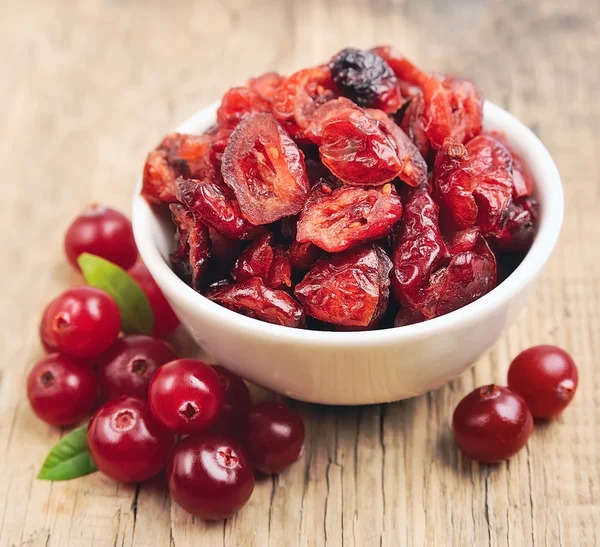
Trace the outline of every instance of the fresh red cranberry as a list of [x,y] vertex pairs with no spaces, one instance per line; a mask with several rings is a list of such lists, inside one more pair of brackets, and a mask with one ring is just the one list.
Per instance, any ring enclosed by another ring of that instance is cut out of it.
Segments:
[[214,365],[213,368],[218,375],[222,385],[224,395],[222,409],[213,429],[229,433],[237,438],[241,434],[252,405],[249,390],[242,378],[225,368],[219,365]]
[[113,209],[94,204],[85,209],[82,214],[75,219],[68,229],[65,238],[65,250],[69,260],[75,268],[79,269],[77,262],[78,256],[85,252],[102,257],[126,269],[134,265],[138,256],[138,252],[135,242],[131,223],[127,217]]
[[153,312],[154,324],[152,334],[158,337],[164,337],[171,333],[178,327],[180,323],[177,317],[147,268],[143,263],[138,263],[127,272],[136,280],[146,295],[150,303]]
[[83,358],[96,357],[105,351],[116,341],[120,331],[121,321],[120,313],[116,303],[107,293],[96,288],[87,286],[81,286],[68,289],[51,302],[46,309],[40,329],[44,345],[54,348],[63,353]]
[[241,445],[232,438],[217,434],[201,434],[187,437],[175,447],[168,464],[167,473],[170,494],[175,501],[187,511],[201,518],[209,520],[221,520],[229,518],[246,504],[254,489],[255,479],[252,467]]
[[532,414],[536,418],[551,418],[561,413],[568,405],[574,396],[578,382],[578,374],[576,366],[570,355],[560,348],[549,345],[540,345],[528,349],[519,354],[511,363],[508,373],[508,384],[510,388],[521,395],[527,403]]
[[165,466],[174,442],[174,436],[155,421],[146,402],[138,397],[123,396],[106,403],[97,410],[90,420],[87,436],[88,445],[92,458],[99,470],[115,480],[128,483],[144,481],[158,474]]
[[170,345],[161,339],[143,335],[131,335],[118,339],[109,350],[99,358],[98,367],[98,376],[102,395],[107,399],[113,399],[122,395],[128,395],[147,399],[149,382],[156,370],[162,365],[176,358],[176,354]]
[[285,405],[275,402],[265,402],[255,406],[248,415],[245,445],[251,460],[256,469],[267,474],[278,474],[286,467],[293,463],[300,457],[304,443],[305,433],[303,421],[295,412]]
[[41,343],[44,349],[48,353],[52,353],[57,352],[57,348],[54,344],[52,337],[51,325],[46,323],[47,306],[42,315],[39,327],[39,334]]
[[90,365],[84,361],[63,354],[53,353],[40,360],[30,372],[27,384],[27,395],[32,408],[39,418],[52,425],[61,426],[74,424],[85,418],[92,409],[97,396],[97,381],[94,373]]
[[190,359],[179,359],[168,363],[160,367],[156,372],[150,382],[148,393],[148,399],[151,410],[157,421],[172,432],[180,434],[188,434],[200,431],[208,428],[217,420],[223,404],[223,388],[218,374],[208,365],[201,361]]
[[533,419],[525,401],[520,395],[505,387],[500,387],[492,384],[478,388],[462,399],[455,410],[453,418],[453,430],[456,443],[461,451],[471,459],[487,463],[496,463],[506,460],[519,451],[526,443],[533,430]]

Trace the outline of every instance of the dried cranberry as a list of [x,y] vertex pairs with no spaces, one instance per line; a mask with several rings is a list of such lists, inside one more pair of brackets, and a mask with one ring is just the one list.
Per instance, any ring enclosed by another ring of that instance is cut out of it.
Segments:
[[199,136],[174,133],[166,136],[154,151],[150,152],[144,168],[142,194],[150,203],[171,203],[177,201],[175,183],[178,176],[189,177],[204,175],[209,169],[207,154],[211,140],[210,136]]
[[235,282],[243,282],[255,277],[259,277],[265,280],[270,270],[273,260],[273,250],[270,244],[272,234],[268,233],[253,241],[242,253],[236,262],[231,272],[231,276]]
[[452,234],[451,236],[447,241],[447,247],[450,254],[455,255],[462,252],[472,251],[475,247],[479,239],[481,233],[478,227],[472,227]]
[[297,146],[270,114],[256,114],[240,123],[232,134],[223,156],[222,170],[225,183],[232,189],[235,194],[245,218],[256,225],[269,224],[283,217],[293,215],[300,211],[308,195],[309,185],[302,155]]
[[426,132],[425,111],[425,102],[422,94],[418,93],[411,98],[403,114],[401,121],[401,127],[417,148],[423,158],[428,158],[431,148],[430,142]]
[[495,257],[484,238],[480,235],[477,242],[472,250],[456,254],[452,257],[448,266],[440,269],[432,274],[426,294],[425,300],[419,309],[427,319],[443,315],[460,308],[478,299],[496,286],[497,280],[497,267]]
[[297,242],[311,242],[328,252],[338,252],[343,251],[360,242],[382,238],[389,234],[393,226],[402,216],[402,204],[399,196],[390,183],[380,187],[360,187],[344,186],[334,189],[325,184],[314,187],[298,221]]
[[513,188],[512,163],[512,156],[500,141],[489,135],[479,135],[468,142],[466,147],[471,163],[472,170],[476,183],[473,193],[478,209],[477,224],[485,235],[498,234],[502,220],[511,201]]
[[338,254],[323,258],[316,263],[300,283],[296,287],[294,292],[305,308],[308,314],[317,319],[337,325],[365,327],[375,325],[384,313],[389,299],[389,273],[393,265],[385,253],[378,245],[366,245]]
[[212,180],[180,179],[176,182],[177,199],[182,203],[199,219],[225,237],[236,239],[250,239],[256,235],[257,227],[251,224],[242,216],[239,205],[229,188]]
[[285,78],[276,72],[270,72],[261,75],[255,78],[251,78],[248,82],[247,86],[259,95],[265,100],[271,102],[273,101],[275,94],[280,85],[284,82]]
[[503,251],[516,252],[520,252],[527,251],[531,246],[535,237],[538,215],[538,205],[536,201],[528,197],[522,197],[511,202],[506,210],[501,222],[500,228],[497,234],[490,238],[490,241],[496,249]]
[[483,115],[483,98],[471,81],[457,77],[437,75],[432,75],[424,82],[423,93],[425,104],[425,129],[431,145],[436,149],[440,149],[446,138],[450,137],[461,143],[465,143],[481,132]]
[[280,289],[284,290],[290,288],[292,284],[292,267],[286,250],[282,246],[278,246],[273,249],[273,260],[265,281],[265,284],[272,289]]
[[207,226],[197,220],[195,215],[181,204],[170,204],[173,221],[177,228],[176,238],[178,243],[175,252],[170,255],[171,264],[175,272],[195,289],[199,288],[207,267],[211,251],[209,233]]
[[440,206],[440,223],[445,230],[456,231],[471,227],[476,223],[478,212],[477,204],[473,195],[476,183],[467,149],[459,142],[448,138],[437,155],[435,160],[432,180],[433,196]]
[[508,141],[505,135],[499,132],[491,132],[492,136],[497,139],[500,140],[512,156],[513,190],[513,196],[516,200],[521,197],[532,195],[535,184],[532,176],[524,160],[513,148]]
[[395,147],[399,159],[401,163],[401,169],[399,174],[399,178],[411,186],[418,186],[427,182],[427,165],[416,146],[401,128],[387,115],[383,111],[374,109],[367,109],[367,112],[379,122],[381,128]]
[[439,208],[425,188],[417,188],[408,192],[406,197],[401,231],[392,252],[393,271],[391,276],[392,288],[395,298],[402,306],[412,310],[420,309],[425,297],[425,291],[434,270],[441,264],[448,260],[448,252],[438,225]]
[[229,140],[232,130],[233,129],[221,129],[212,137],[208,150],[208,157],[211,164],[217,172],[221,172],[222,156]]
[[403,101],[398,86],[396,75],[386,61],[376,53],[372,51],[350,48],[346,48],[333,57],[329,64],[333,80],[344,96],[348,97],[360,106],[382,109],[386,112],[394,112],[399,109]]
[[223,285],[211,287],[204,296],[229,309],[250,317],[274,324],[298,328],[304,328],[306,324],[305,311],[289,294],[281,290],[274,290],[266,287],[260,278],[253,278],[244,282],[231,285]]
[[254,113],[261,112],[270,112],[271,107],[270,102],[253,90],[246,87],[236,87],[227,91],[222,98],[221,104],[217,111],[217,120],[218,124],[221,129],[234,129],[242,119]]
[[422,88],[429,76],[413,64],[405,57],[397,51],[392,46],[380,46],[372,49],[372,51],[381,57],[386,61],[398,78],[408,83]]
[[322,257],[323,253],[322,249],[309,242],[300,243],[295,241],[291,243],[288,251],[288,255],[292,268],[302,270],[308,270],[318,259]]
[[334,175],[348,184],[361,185],[381,185],[399,175],[402,166],[395,147],[381,129],[377,121],[349,100],[344,97],[326,103],[316,110],[311,123],[306,131],[306,136],[318,145],[322,161]]
[[319,66],[314,68],[301,70],[286,78],[275,93],[272,105],[272,113],[293,138],[302,138],[304,129],[309,125],[311,118],[318,106],[337,96],[335,92],[330,70],[327,66]]

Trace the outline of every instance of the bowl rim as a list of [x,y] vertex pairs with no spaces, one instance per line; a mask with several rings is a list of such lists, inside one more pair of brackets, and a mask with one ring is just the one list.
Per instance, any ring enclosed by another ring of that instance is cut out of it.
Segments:
[[[159,286],[169,286],[167,293],[176,294],[178,299],[185,300],[228,328],[232,333],[236,331],[282,341],[332,347],[343,347],[364,345],[395,344],[409,339],[413,340],[471,325],[497,311],[537,277],[549,258],[557,242],[561,230],[564,213],[564,195],[559,171],[549,152],[536,135],[525,125],[498,105],[486,100],[484,104],[484,127],[488,130],[499,130],[505,133],[512,146],[521,154],[532,171],[540,169],[543,173],[543,183],[535,186],[541,208],[540,222],[534,242],[521,263],[505,280],[479,299],[455,311],[417,324],[370,331],[322,331],[293,328],[269,323],[245,316],[216,304],[188,286],[172,271],[151,236],[150,224],[155,214],[150,206],[140,194],[141,176],[136,187],[133,203],[133,215],[132,219],[135,239],[142,259]],[[177,127],[176,132],[198,133],[205,130],[215,122],[215,114],[219,103],[214,103],[200,110]],[[537,163],[537,169],[533,168],[532,163]]]

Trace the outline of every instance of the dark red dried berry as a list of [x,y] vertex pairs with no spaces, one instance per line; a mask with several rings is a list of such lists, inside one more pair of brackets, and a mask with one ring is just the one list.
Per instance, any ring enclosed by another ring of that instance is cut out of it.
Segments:
[[431,145],[426,131],[425,112],[425,103],[422,93],[416,93],[410,100],[402,116],[401,123],[401,127],[417,148],[423,158],[427,158],[431,150]]
[[378,245],[366,245],[319,260],[297,286],[294,292],[301,302],[309,315],[319,320],[338,325],[363,327],[374,326],[381,318],[386,309],[389,298],[389,273],[393,265],[385,253]]
[[505,212],[498,234],[490,238],[490,241],[497,250],[513,252],[520,252],[527,251],[531,246],[535,237],[538,215],[538,205],[536,201],[528,197],[523,197],[511,202]]
[[290,244],[288,255],[292,268],[300,270],[308,270],[317,260],[323,256],[323,250],[309,242],[300,243],[295,241]]
[[261,75],[255,78],[251,78],[248,82],[247,86],[265,100],[271,102],[273,101],[276,92],[280,85],[284,82],[285,78],[276,72],[270,72]]
[[509,143],[505,135],[499,132],[492,132],[491,135],[495,138],[501,141],[512,156],[513,188],[513,196],[516,200],[521,197],[532,195],[535,184],[532,175],[523,159]]
[[207,298],[231,310],[250,317],[274,324],[298,328],[304,328],[306,324],[305,312],[302,308],[290,295],[283,291],[271,289],[265,286],[260,278],[253,278],[244,282],[231,285],[223,285],[211,287],[206,293]]
[[361,187],[343,186],[332,190],[329,186],[322,184],[314,188],[301,214],[298,224],[297,242],[311,242],[328,252],[341,252],[361,242],[383,238],[389,234],[393,226],[402,216],[402,205],[399,195],[390,183],[380,187]]
[[263,112],[270,112],[271,107],[270,102],[262,97],[255,91],[246,87],[235,87],[226,92],[223,97],[220,106],[217,111],[217,120],[218,124],[221,129],[234,129],[242,119],[254,113]]
[[253,241],[242,253],[236,262],[231,272],[232,279],[238,283],[246,281],[254,277],[259,277],[265,280],[271,268],[273,260],[273,250],[270,244],[272,234],[268,233]]
[[270,268],[265,280],[265,284],[272,289],[280,289],[284,290],[289,289],[292,285],[292,267],[286,250],[280,246],[273,249],[273,260]]
[[259,225],[272,223],[286,216],[294,215],[300,211],[308,195],[309,187],[303,157],[297,146],[270,114],[257,114],[241,122],[232,134],[223,155],[222,170],[224,181],[234,192],[245,217],[254,224]]

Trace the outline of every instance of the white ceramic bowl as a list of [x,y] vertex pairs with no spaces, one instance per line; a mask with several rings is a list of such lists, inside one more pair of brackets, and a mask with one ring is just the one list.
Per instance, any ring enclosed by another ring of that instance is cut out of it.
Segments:
[[[263,322],[235,313],[212,302],[190,288],[171,271],[166,258],[173,246],[173,228],[168,219],[160,218],[136,192],[133,209],[133,223],[136,241],[142,258],[184,325],[200,345],[220,363],[259,385],[299,400],[329,404],[351,405],[389,402],[418,395],[439,387],[467,369],[479,356],[490,348],[525,305],[535,281],[548,259],[558,239],[564,212],[562,185],[557,168],[546,148],[528,128],[497,105],[485,102],[484,124],[485,130],[498,130],[505,133],[511,144],[527,163],[537,183],[537,197],[542,207],[538,234],[527,256],[514,272],[492,291],[473,303],[446,315],[418,324],[399,328],[361,332],[327,332],[293,329]],[[201,133],[214,123],[217,104],[200,111],[177,128],[178,132]]]

